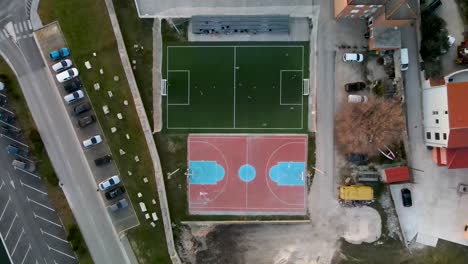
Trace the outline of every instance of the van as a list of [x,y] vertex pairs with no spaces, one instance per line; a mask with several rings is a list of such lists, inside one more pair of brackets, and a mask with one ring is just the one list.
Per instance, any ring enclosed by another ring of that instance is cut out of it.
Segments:
[[401,71],[406,71],[408,69],[409,65],[408,49],[407,48],[403,48],[401,49],[400,50],[400,55]]
[[363,95],[348,95],[348,103],[366,103],[368,101],[368,97]]

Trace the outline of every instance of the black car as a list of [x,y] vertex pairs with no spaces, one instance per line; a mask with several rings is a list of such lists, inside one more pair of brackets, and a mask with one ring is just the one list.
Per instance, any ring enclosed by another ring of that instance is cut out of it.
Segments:
[[405,188],[401,190],[403,205],[406,207],[411,207],[412,205],[411,191],[409,189]]
[[105,197],[109,200],[110,200],[119,196],[124,193],[125,193],[125,188],[122,186],[120,186],[105,193]]
[[423,8],[423,12],[428,13],[433,13],[436,9],[442,5],[442,1],[440,0],[435,0],[433,1],[424,7]]
[[91,109],[91,104],[88,102],[84,102],[74,107],[74,113],[77,115],[79,115],[88,111]]
[[356,82],[352,83],[349,83],[345,84],[345,91],[348,92],[354,92],[362,90],[366,88],[366,84],[363,82]]
[[64,90],[65,88],[66,92],[71,93],[81,88],[82,88],[82,84],[80,80],[74,79],[73,80],[68,82],[64,85]]
[[110,163],[112,159],[112,156],[108,154],[106,155],[105,155],[94,160],[96,166],[100,166]]
[[366,165],[368,162],[368,156],[363,154],[352,153],[347,156],[347,160],[352,163],[356,165]]
[[78,125],[81,127],[85,127],[95,122],[96,120],[95,116],[93,115],[88,115],[83,117],[78,120]]

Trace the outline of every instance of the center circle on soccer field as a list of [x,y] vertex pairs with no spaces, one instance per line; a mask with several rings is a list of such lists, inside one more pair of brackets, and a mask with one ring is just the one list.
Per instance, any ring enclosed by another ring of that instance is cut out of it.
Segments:
[[238,174],[241,180],[245,182],[249,182],[255,179],[256,173],[256,172],[255,168],[251,165],[247,164],[241,166],[238,172]]

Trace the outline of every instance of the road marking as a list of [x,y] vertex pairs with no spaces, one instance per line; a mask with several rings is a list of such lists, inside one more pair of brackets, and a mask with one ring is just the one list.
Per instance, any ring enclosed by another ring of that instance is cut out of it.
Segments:
[[23,27],[21,23],[21,22],[18,23],[18,27],[20,31],[21,34],[23,31]]
[[[32,173],[21,168],[14,166],[15,171],[16,170],[19,170],[36,178],[40,179],[40,177],[39,176]],[[21,156],[20,157],[25,159],[31,162],[33,162],[33,161],[28,159]]]
[[0,221],[1,221],[6,210],[8,206],[10,201],[11,201],[11,197],[9,195],[9,198],[5,206],[1,215],[0,216]]
[[17,24],[13,24],[15,33],[19,33],[18,30]]
[[28,30],[27,25],[27,21],[23,21],[22,24],[23,22],[23,26],[26,32]]
[[[21,264],[23,264],[26,259],[26,258],[28,254],[31,249],[31,245],[29,243],[28,249],[25,255],[24,256],[22,261]],[[37,264],[37,259],[36,262]]]
[[[2,134],[0,134],[2,138],[3,137],[4,137],[10,140],[23,146],[29,148],[29,146],[25,144],[10,137],[6,135]],[[21,129],[17,129],[18,131]]]
[[15,245],[11,254],[11,256],[13,256],[17,247],[18,244],[22,237],[22,236],[25,232],[24,233],[24,228],[23,228],[21,233]]
[[0,109],[14,115],[14,112],[11,111],[5,108],[1,107],[0,108]]
[[54,258],[54,264],[58,264],[55,260]]
[[32,29],[32,24],[30,20],[27,20],[28,26],[28,27],[31,31],[33,28]]
[[8,37],[9,36],[8,32],[4,27],[3,31],[4,35]]
[[2,35],[0,31],[0,40],[2,41],[6,39],[6,38],[3,34]]
[[54,209],[44,205],[36,201],[31,199],[27,196],[27,198],[28,202],[32,202],[36,204],[52,211],[56,211]]
[[20,180],[20,184],[23,186],[25,186],[29,188],[45,195],[49,195],[47,193],[35,188],[24,183]]
[[61,227],[61,225],[47,219],[36,214],[35,213],[34,211],[33,214],[36,219],[37,218],[38,218],[45,221],[50,223],[51,224],[55,225],[59,227]]
[[15,221],[17,217],[18,216],[16,212],[15,211],[15,216],[8,230],[4,240],[6,241],[8,237],[12,227],[13,226]]
[[51,247],[47,244],[49,250],[52,250],[61,254],[70,258],[75,259],[76,259],[75,257],[67,254]]
[[56,239],[66,243],[68,244],[68,241],[64,239],[58,237],[47,232],[42,230],[41,228],[40,230],[42,234],[45,234]]

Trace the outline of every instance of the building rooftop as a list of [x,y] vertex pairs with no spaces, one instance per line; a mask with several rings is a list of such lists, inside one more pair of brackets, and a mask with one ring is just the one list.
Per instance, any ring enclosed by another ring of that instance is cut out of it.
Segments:
[[395,20],[417,19],[419,12],[419,5],[418,0],[388,0],[385,5],[385,11],[386,19]]
[[410,179],[410,175],[409,170],[407,166],[402,166],[404,167],[389,168],[384,170],[384,181],[388,183],[405,182],[409,181]]
[[468,98],[468,82],[464,82],[456,83],[451,82],[447,84],[447,94],[449,117],[449,123],[450,129],[468,128],[468,105],[465,98]]
[[396,49],[401,48],[401,33],[399,29],[394,27],[377,27],[373,29],[373,34],[374,42],[373,49]]

